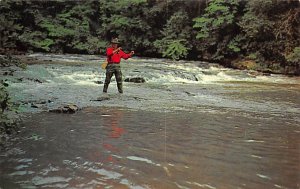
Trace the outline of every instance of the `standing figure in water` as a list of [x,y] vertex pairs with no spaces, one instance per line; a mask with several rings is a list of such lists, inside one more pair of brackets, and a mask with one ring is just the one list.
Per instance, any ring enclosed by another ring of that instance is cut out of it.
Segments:
[[116,38],[115,38],[111,40],[111,47],[108,47],[106,51],[107,59],[108,65],[107,63],[106,70],[106,76],[103,91],[105,93],[107,93],[107,90],[110,82],[113,75],[115,75],[116,80],[119,93],[123,93],[122,78],[122,74],[120,64],[121,58],[126,59],[130,58],[134,55],[134,51],[132,51],[128,54],[127,54],[123,52],[121,47],[118,47],[119,43],[118,39]]

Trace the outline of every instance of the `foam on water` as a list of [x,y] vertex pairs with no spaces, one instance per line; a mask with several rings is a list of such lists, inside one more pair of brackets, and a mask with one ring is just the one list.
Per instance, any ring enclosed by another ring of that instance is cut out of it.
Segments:
[[41,185],[45,185],[60,183],[66,183],[72,179],[70,178],[66,178],[57,176],[53,177],[45,177],[35,176],[32,180],[32,182],[33,184],[38,186]]
[[[129,107],[135,109],[148,109],[156,111],[182,110],[189,111],[200,106],[206,106],[206,108],[197,111],[220,113],[218,107],[225,108],[236,109],[250,111],[271,112],[279,115],[283,109],[290,113],[298,113],[299,109],[294,102],[290,103],[278,103],[278,101],[263,100],[259,101],[255,99],[241,99],[229,96],[226,94],[237,91],[242,92],[237,95],[240,95],[257,90],[259,85],[260,90],[268,89],[269,85],[276,88],[276,84],[295,84],[299,80],[282,76],[253,76],[246,71],[234,70],[221,67],[215,64],[196,62],[180,61],[175,63],[164,59],[153,59],[135,58],[128,60],[122,62],[123,79],[129,78],[140,77],[144,78],[147,82],[142,84],[124,83],[123,87],[126,95],[121,96],[111,96],[104,101],[96,101],[102,94],[103,83],[105,79],[105,70],[100,69],[100,64],[93,64],[89,63],[104,57],[86,55],[50,55],[36,54],[31,56],[42,59],[61,58],[66,61],[74,61],[83,60],[83,64],[69,65],[51,63],[40,65],[29,65],[27,69],[16,72],[14,77],[23,78],[22,82],[11,81],[8,88],[11,92],[12,98],[23,102],[30,101],[52,101],[46,106],[56,107],[65,104],[74,103],[82,107],[103,105],[106,106],[120,106]],[[113,77],[110,85],[108,91],[113,94],[117,93],[115,77]],[[228,90],[229,86],[233,88]],[[29,106],[27,104],[24,109]]]
[[129,156],[126,158],[132,160],[137,161],[146,162],[146,163],[158,166],[160,166],[160,164],[156,164],[152,161],[148,159],[134,156]]
[[[133,59],[122,62],[123,72],[123,78],[130,77],[143,77],[148,83],[167,84],[183,83],[190,84],[221,84],[225,82],[235,81],[252,82],[288,83],[293,81],[282,76],[255,76],[243,71],[229,69],[227,68],[217,67],[213,64],[205,63],[198,64],[194,62],[166,63],[164,59],[151,59],[133,58]],[[104,58],[102,57],[91,55],[67,55],[31,54],[30,56],[45,60],[59,59],[61,61],[74,62],[82,61],[82,66],[79,67],[61,66],[57,69],[49,63],[49,66],[35,65],[29,66],[25,73],[27,77],[35,77],[49,81],[62,82],[75,82],[80,85],[90,84],[97,80],[104,81],[105,75],[105,70],[100,70],[100,64],[89,64],[89,62],[98,62]]]

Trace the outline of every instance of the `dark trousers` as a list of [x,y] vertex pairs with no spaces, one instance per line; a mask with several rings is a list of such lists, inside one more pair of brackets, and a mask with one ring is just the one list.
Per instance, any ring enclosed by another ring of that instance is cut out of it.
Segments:
[[117,81],[117,85],[119,93],[123,93],[122,82],[122,74],[120,64],[108,64],[106,68],[106,75],[103,91],[104,92],[106,93],[110,82],[113,75],[115,75],[116,81]]

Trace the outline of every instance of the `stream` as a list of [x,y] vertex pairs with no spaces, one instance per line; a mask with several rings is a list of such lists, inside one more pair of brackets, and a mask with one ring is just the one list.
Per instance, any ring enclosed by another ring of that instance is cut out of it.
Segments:
[[[213,189],[239,188],[244,189],[264,189],[268,188],[291,189],[300,188],[300,78],[277,75],[267,76],[254,72],[224,68],[216,64],[194,61],[173,61],[162,59],[132,58],[121,63],[124,80],[128,78],[143,78],[145,83],[123,82],[124,94],[118,94],[114,76],[108,90],[108,94],[102,94],[105,71],[99,66],[104,60],[104,56],[84,55],[31,54],[27,56],[42,61],[38,64],[28,65],[27,70],[16,70],[13,76],[7,75],[8,90],[12,95],[12,99],[20,105],[19,111],[26,115],[21,125],[21,131],[8,149],[0,153],[0,188],[87,188],[178,189],[196,188]],[[69,104],[77,105],[81,110],[73,114],[53,113],[47,111]]]

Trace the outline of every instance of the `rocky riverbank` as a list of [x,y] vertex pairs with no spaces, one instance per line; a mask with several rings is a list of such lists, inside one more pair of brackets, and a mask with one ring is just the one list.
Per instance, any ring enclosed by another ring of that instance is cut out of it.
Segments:
[[9,85],[6,78],[8,77],[12,77],[14,76],[14,72],[19,69],[24,69],[26,66],[22,62],[22,61],[14,56],[4,56],[0,55],[0,63],[1,67],[0,72],[1,77],[0,86],[0,102],[1,106],[0,115],[0,150],[5,147],[5,144],[8,140],[11,135],[17,133],[19,128],[19,124],[20,118],[16,110],[18,107],[15,103],[15,102],[11,100],[11,97],[7,89]]
[[[4,149],[9,139],[19,132],[19,129],[22,118],[26,114],[22,114],[23,110],[19,107],[28,107],[33,108],[40,109],[44,111],[50,111],[46,106],[47,104],[52,103],[52,100],[25,100],[21,101],[14,99],[8,89],[11,83],[21,83],[26,81],[30,81],[36,83],[41,83],[46,82],[33,76],[31,77],[20,77],[15,75],[16,73],[26,69],[27,65],[38,64],[46,64],[52,61],[43,60],[39,60],[35,58],[30,57],[26,55],[0,55],[0,67],[1,65],[0,73],[1,77],[0,86],[0,102],[1,106],[0,115],[0,150]],[[66,107],[50,110],[54,112],[59,112],[60,109],[64,113],[74,112],[78,110],[78,108],[74,108],[74,106],[64,105]],[[60,62],[54,62],[58,64],[65,63],[64,60]]]
[[276,74],[282,74],[290,76],[300,76],[300,68],[299,64],[291,65],[287,65],[283,66],[279,63],[275,62],[267,62],[263,64],[255,61],[256,60],[244,59],[235,59],[237,60],[230,61],[226,66],[230,67],[231,68],[242,70],[256,71],[258,75],[259,74],[265,75]]

